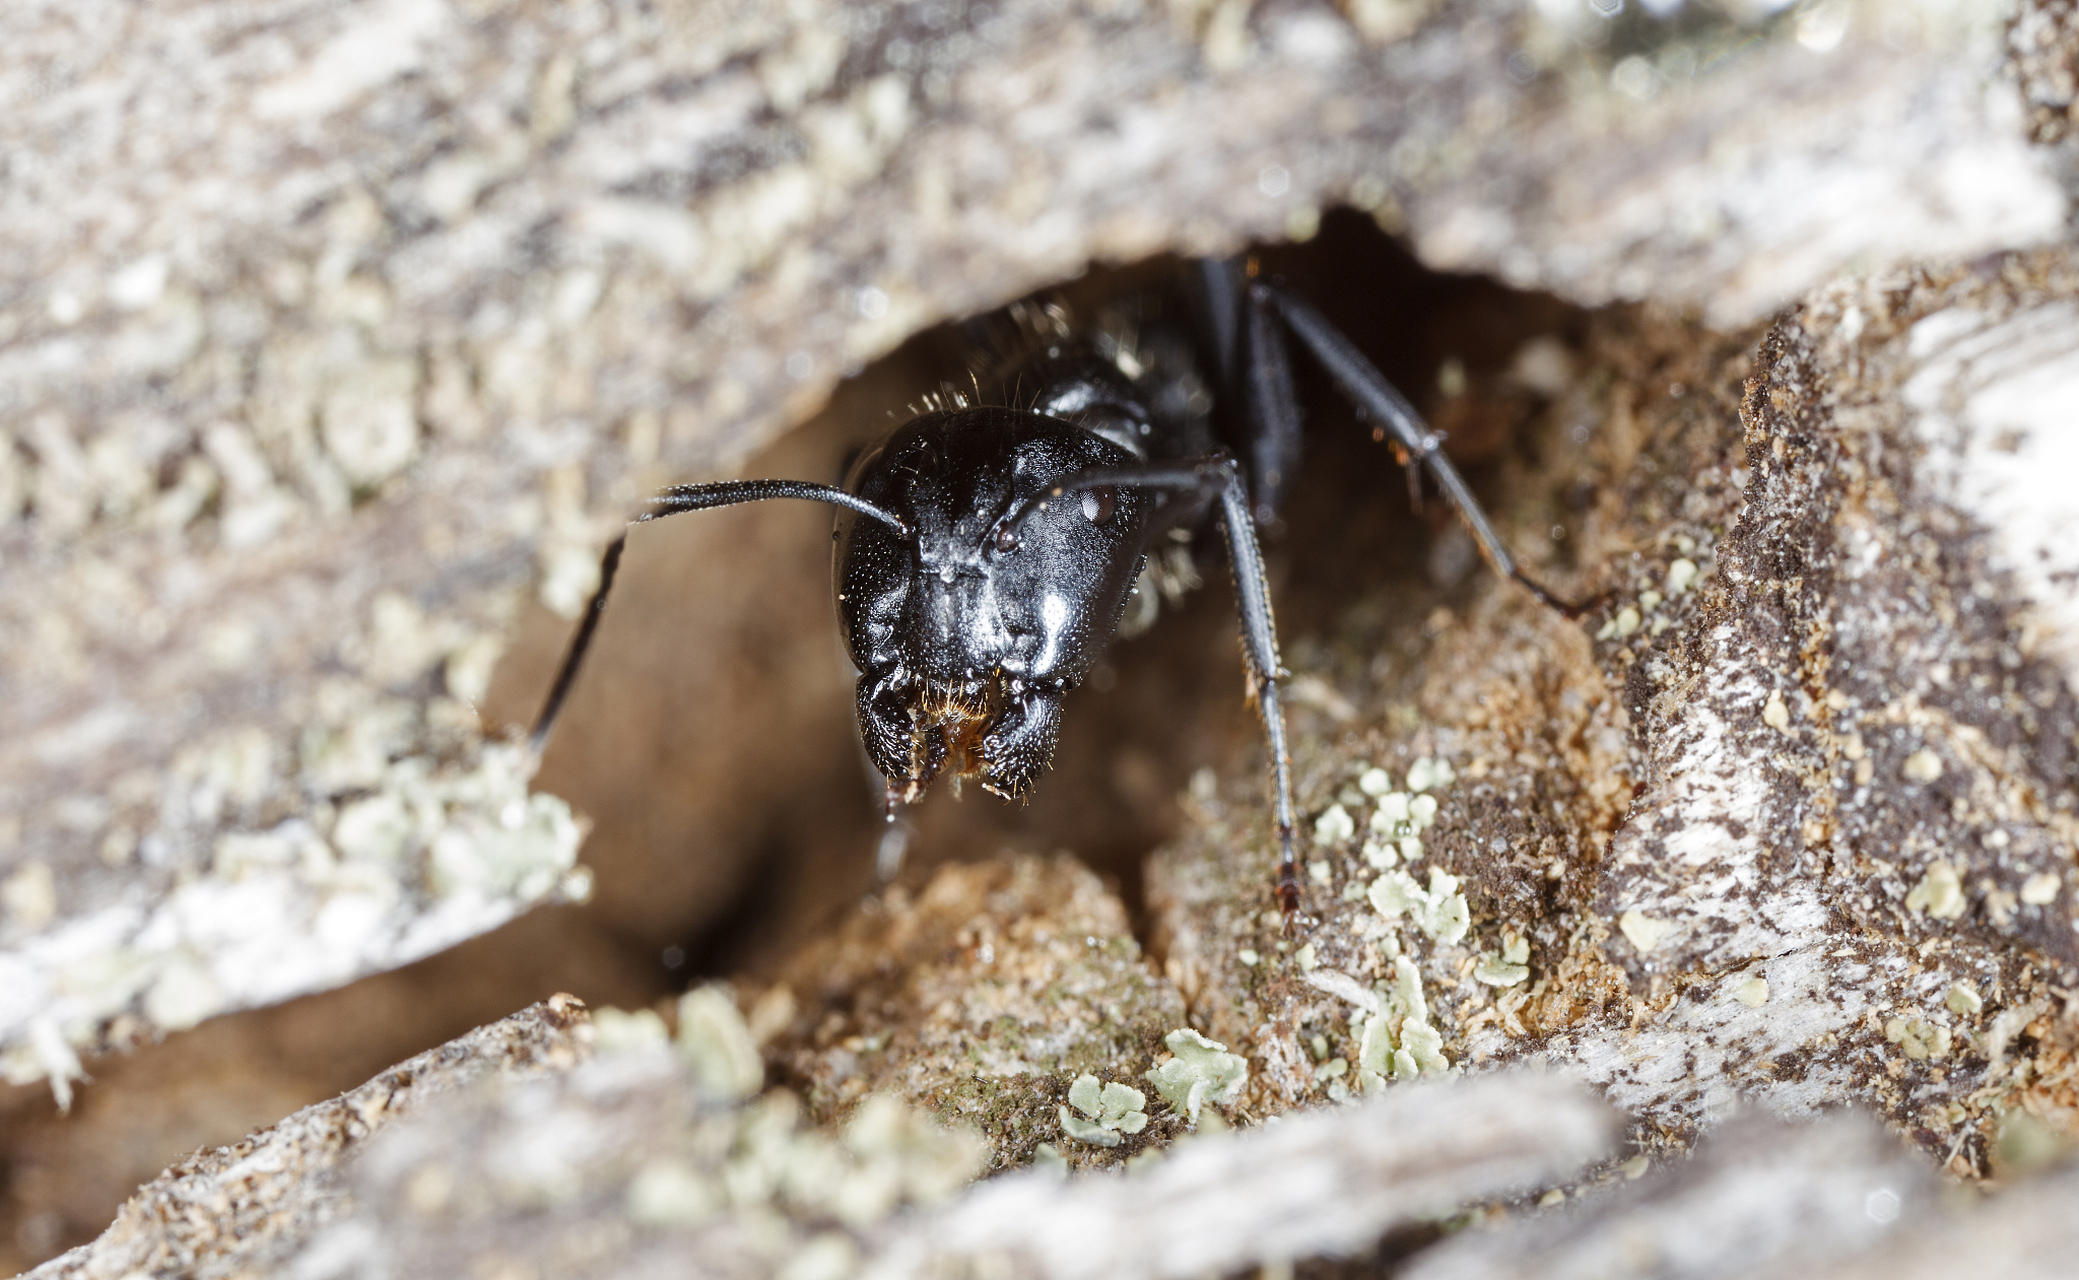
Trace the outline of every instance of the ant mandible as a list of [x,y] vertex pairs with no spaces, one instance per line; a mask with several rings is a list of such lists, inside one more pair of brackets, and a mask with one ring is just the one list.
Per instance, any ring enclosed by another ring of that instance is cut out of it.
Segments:
[[[1461,516],[1487,563],[1569,617],[1581,613],[1520,571],[1421,416],[1362,353],[1314,307],[1246,262],[1204,259],[1180,273],[1190,324],[1145,324],[1129,335],[1112,326],[1076,326],[1058,306],[1013,307],[1017,338],[972,371],[972,391],[938,395],[854,462],[843,487],[773,479],[675,486],[651,498],[631,524],[704,509],[786,497],[836,506],[834,577],[839,628],[858,670],[857,715],[866,752],[885,779],[889,820],[949,768],[1005,798],[1025,794],[1053,759],[1064,696],[1081,683],[1114,636],[1153,545],[1173,531],[1218,525],[1231,565],[1249,687],[1267,737],[1279,849],[1275,897],[1289,923],[1300,907],[1289,764],[1279,692],[1282,670],[1256,526],[1274,519],[1300,455],[1300,418],[1284,341],[1288,332],[1324,369],[1341,392],[1384,433],[1411,477],[1425,471]],[[551,732],[600,621],[625,543],[625,532],[606,548],[596,588],[530,735],[537,751]]]

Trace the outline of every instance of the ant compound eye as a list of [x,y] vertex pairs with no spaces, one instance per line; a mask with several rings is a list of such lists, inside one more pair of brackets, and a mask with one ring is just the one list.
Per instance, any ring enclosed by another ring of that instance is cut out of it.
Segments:
[[1016,549],[1019,544],[1019,540],[1010,528],[1005,527],[997,530],[994,536],[994,547],[1000,553],[1008,553]]
[[1081,497],[1081,511],[1092,524],[1103,526],[1111,519],[1116,509],[1116,490],[1111,486],[1103,486],[1084,491]]

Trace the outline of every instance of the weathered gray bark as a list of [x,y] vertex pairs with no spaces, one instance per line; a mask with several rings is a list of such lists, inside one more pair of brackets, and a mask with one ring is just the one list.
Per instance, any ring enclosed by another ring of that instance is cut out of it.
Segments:
[[2059,1202],[2074,1190],[2071,1172],[2038,1177],[1988,1201],[1946,1199],[1938,1180],[1861,1117],[1836,1116],[1795,1127],[1749,1117],[1703,1143],[1693,1160],[1554,1212],[1491,1232],[1469,1231],[1421,1259],[1408,1273],[1420,1280],[1663,1276],[1697,1280],[1719,1277],[1838,1276],[1938,1277],[1975,1269],[2005,1276],[2054,1276],[2062,1272],[2079,1233]]
[[102,1237],[37,1269],[41,1277],[89,1280],[135,1275],[232,1276],[277,1271],[297,1257],[323,1227],[352,1209],[347,1165],[372,1136],[448,1094],[496,1081],[516,1082],[570,1071],[590,1053],[590,1027],[582,1004],[561,995],[401,1064],[336,1099],[304,1109],[238,1143],[195,1154],[141,1188]]
[[[1301,1115],[1253,1133],[1200,1137],[1119,1177],[1025,1171],[953,1195],[981,1155],[980,1144],[894,1105],[864,1108],[836,1137],[800,1125],[798,1107],[783,1093],[746,1103],[708,1068],[682,1028],[679,1054],[634,1022],[592,1025],[562,996],[424,1056],[237,1145],[189,1160],[141,1190],[106,1236],[32,1272],[44,1280],[151,1274],[192,1276],[409,1277],[465,1274],[589,1276],[1111,1276],[1167,1280],[1322,1257],[1363,1257],[1389,1228],[1426,1226],[1498,1198],[1517,1196],[1517,1214],[1476,1213],[1413,1264],[1419,1277],[1881,1275],[1940,1277],[1989,1258],[2008,1276],[2063,1275],[2075,1243],[2070,1171],[2034,1175],[1984,1203],[1945,1197],[1933,1172],[1856,1116],[1793,1127],[1751,1117],[1706,1140],[1694,1158],[1649,1172],[1643,1159],[1613,1164],[1618,1119],[1576,1083],[1520,1071],[1399,1088],[1360,1106]],[[1527,1192],[1585,1180],[1573,1197],[1551,1190],[1528,1212]]]
[[[2077,511],[2054,479],[2071,474],[2079,291],[2069,249],[2014,252],[2062,236],[2075,28],[2063,0],[2031,4],[2008,32],[2006,80],[1990,15],[1812,3],[1750,27],[1694,5],[1679,24],[1614,26],[1568,5],[997,6],[494,6],[406,0],[322,10],[192,3],[84,16],[77,5],[12,10],[0,317],[0,933],[0,1066],[66,1088],[79,1054],[394,966],[586,886],[569,809],[525,788],[532,760],[483,736],[474,714],[514,616],[531,597],[568,612],[621,511],[655,482],[723,473],[816,405],[835,380],[929,322],[986,308],[1099,262],[1311,234],[1324,204],[1354,202],[1404,234],[1424,260],[1612,306],[1447,399],[1440,413],[1525,436],[1497,489],[1507,539],[1566,589],[1618,594],[1583,630],[1497,583],[1456,592],[1388,582],[1317,639],[1287,635],[1303,800],[1320,827],[1303,933],[1266,911],[1261,762],[1244,753],[1191,789],[1189,830],[1150,869],[1156,973],[1098,883],[1064,864],[961,868],[912,901],[892,896],[759,991],[764,1054],[827,1126],[877,1092],[974,1122],[1002,1167],[1062,1146],[1078,1167],[1142,1156],[1188,1127],[1169,1110],[1117,1147],[1075,1147],[1061,1118],[1077,1073],[1139,1081],[1187,1023],[1249,1061],[1229,1114],[1244,1124],[1429,1073],[1546,1057],[1586,1074],[1635,1119],[1640,1152],[1686,1146],[1744,1097],[1785,1115],[1860,1104],[1963,1176],[2005,1171],[2001,1134],[2073,1128]],[[406,1245],[435,1272],[477,1238],[417,1218],[459,1133],[524,1142],[534,1122],[474,1097],[365,1175],[370,1218],[305,1261],[317,1273]],[[151,1192],[100,1247],[116,1275],[150,1252],[248,1266],[208,1158]],[[1950,1260],[2003,1232],[2020,1261],[2058,1256],[2043,1185],[1867,1246]],[[623,1130],[652,1137],[705,1107],[669,1069],[592,1113],[594,1076],[540,1085],[578,1118],[544,1167]],[[637,1238],[613,1161],[546,1225],[591,1250]],[[300,1205],[253,1247],[285,1259],[336,1192],[335,1145],[277,1189]],[[1418,855],[1366,825],[1415,768],[1439,804]],[[521,1180],[479,1205],[494,1236],[558,1187]],[[1033,1210],[1137,1214],[1135,1196],[1076,1185]],[[790,1222],[785,1239],[853,1260],[887,1244]],[[1819,1136],[1805,1178],[1882,1165]],[[1589,1236],[1699,1222],[1617,1207]],[[785,722],[761,746],[731,767],[784,765]],[[1799,1238],[1780,1264],[1817,1267],[1834,1238]],[[1617,1176],[1551,1168],[1570,1192]],[[1348,1222],[1291,1250],[1346,1248]]]
[[964,16],[932,6],[478,6],[420,0],[320,9],[193,2],[145,9],[16,6],[9,15],[7,258],[0,383],[13,446],[0,454],[0,856],[8,863],[0,1047],[10,1079],[73,1073],[72,1056],[405,962],[585,883],[568,877],[576,832],[552,800],[517,807],[526,761],[485,747],[469,711],[529,587],[566,612],[584,596],[597,543],[632,498],[658,479],[717,473],[818,402],[835,378],[927,322],[984,308],[1103,259],[1229,251],[1250,237],[1307,232],[1324,202],[1354,200],[1401,222],[1432,260],[1596,298],[1652,292],[1736,321],[1779,303],[1845,263],[1994,249],[2056,233],[2062,208],[2044,161],[2022,146],[1985,37],[1915,12],[1908,27],[1803,30],[1787,20],[1744,56],[1698,71],[1744,35],[1724,19],[1689,24],[1613,72],[1587,11],[1561,21],[1502,5],[1357,5],[1357,26],[1327,7],[1004,5]]

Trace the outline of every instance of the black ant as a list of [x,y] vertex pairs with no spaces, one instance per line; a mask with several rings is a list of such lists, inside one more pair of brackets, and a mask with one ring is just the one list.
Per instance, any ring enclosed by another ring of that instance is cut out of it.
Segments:
[[[1413,407],[1320,311],[1249,264],[1201,259],[1178,282],[1193,324],[1144,323],[1131,336],[1110,325],[1077,326],[1061,307],[1023,303],[1007,312],[1016,336],[972,370],[970,391],[937,394],[853,463],[843,488],[791,480],[750,480],[671,487],[653,498],[633,522],[766,499],[806,499],[836,505],[834,574],[838,621],[859,676],[856,707],[865,750],[885,778],[888,818],[919,798],[947,767],[1005,798],[1026,793],[1053,759],[1064,695],[1081,684],[1112,638],[1157,541],[1217,524],[1229,553],[1249,684],[1267,736],[1280,852],[1276,899],[1289,921],[1300,905],[1277,639],[1255,527],[1273,520],[1299,460],[1299,414],[1284,340],[1291,333],[1391,446],[1413,482],[1425,470],[1461,516],[1488,564],[1569,617],[1584,610],[1558,599],[1518,569],[1463,481]],[[537,750],[551,731],[601,618],[625,543],[625,532],[605,549],[599,582],[530,736]]]

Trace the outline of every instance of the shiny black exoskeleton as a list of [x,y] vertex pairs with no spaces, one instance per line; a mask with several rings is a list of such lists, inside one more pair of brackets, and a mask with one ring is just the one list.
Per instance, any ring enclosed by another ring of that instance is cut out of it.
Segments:
[[[1200,262],[1181,287],[1195,322],[1125,334],[1102,325],[1076,326],[1060,309],[1026,304],[1012,312],[1018,336],[974,373],[972,394],[944,393],[857,460],[842,488],[775,479],[681,486],[656,496],[637,520],[769,498],[811,499],[838,506],[834,575],[840,628],[860,673],[856,706],[865,749],[887,781],[891,815],[949,769],[1007,798],[1027,791],[1053,759],[1064,696],[1081,682],[1111,640],[1157,540],[1215,519],[1229,556],[1251,689],[1266,730],[1281,854],[1276,896],[1288,916],[1299,906],[1287,755],[1278,692],[1282,673],[1255,526],[1271,518],[1299,456],[1298,416],[1283,341],[1289,331],[1390,440],[1405,463],[1422,466],[1458,509],[1489,562],[1556,606],[1568,609],[1518,571],[1414,409],[1341,334],[1305,301],[1226,262]],[[624,543],[619,538],[606,551],[599,585],[533,732],[537,746],[548,734],[602,613]]]
[[855,468],[851,484],[859,496],[901,516],[913,532],[906,538],[879,522],[848,512],[839,517],[836,573],[840,627],[859,670],[858,713],[864,744],[877,767],[913,802],[950,761],[998,795],[1026,792],[1053,757],[1064,693],[1075,687],[1118,627],[1158,503],[1137,489],[1084,491],[1036,512],[1012,532],[1006,520],[1026,499],[1079,472],[1130,465],[1138,457],[1114,441],[1049,414],[994,407],[930,412],[908,425]]

